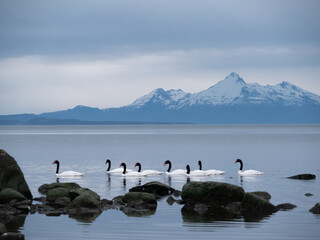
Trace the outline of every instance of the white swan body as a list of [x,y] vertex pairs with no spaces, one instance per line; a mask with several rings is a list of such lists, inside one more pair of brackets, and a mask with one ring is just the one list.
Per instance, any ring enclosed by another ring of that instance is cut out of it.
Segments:
[[136,168],[138,165],[138,172],[147,176],[148,175],[161,175],[162,173],[162,172],[154,170],[147,170],[141,171],[141,165],[138,161],[135,165]]
[[188,165],[186,165],[186,175],[192,177],[192,176],[197,177],[205,176],[205,175],[204,171],[200,170],[198,170],[190,171],[190,166]]
[[59,174],[56,174],[56,177],[67,177],[65,178],[70,177],[81,177],[85,174],[83,173],[72,171],[66,171]]
[[212,169],[204,171],[206,176],[215,175],[222,175],[226,172],[224,171],[219,170]]
[[207,170],[202,170],[202,163],[200,159],[198,162],[200,172],[201,171],[203,171],[205,176],[216,175],[221,175],[225,173],[225,171],[217,170],[213,169]]
[[53,163],[53,164],[57,164],[56,173],[57,174],[55,174],[57,178],[61,178],[66,177],[64,178],[73,177],[81,177],[85,174],[83,173],[82,173],[74,171],[67,171],[60,173],[59,174],[59,170],[60,162],[57,160],[56,159]]
[[178,169],[171,172],[170,173],[171,167],[171,162],[170,160],[166,160],[164,164],[164,165],[168,164],[169,165],[168,169],[165,174],[168,175],[178,175],[183,176],[181,175],[186,175],[186,170],[182,169]]
[[238,175],[243,176],[247,176],[262,175],[263,173],[263,172],[255,170],[245,170],[247,171],[238,170]]
[[236,163],[239,162],[240,164],[240,169],[238,171],[238,175],[241,176],[249,176],[262,175],[263,173],[263,172],[255,170],[250,170],[242,171],[243,167],[243,163],[242,160],[238,159],[234,162]]
[[[105,163],[106,164],[108,164],[107,171],[107,173],[114,174],[122,174],[123,172],[123,168],[119,167],[120,168],[116,168],[112,170],[110,170],[111,166],[111,162],[108,158]],[[134,170],[128,169],[126,169],[126,173],[131,172]]]

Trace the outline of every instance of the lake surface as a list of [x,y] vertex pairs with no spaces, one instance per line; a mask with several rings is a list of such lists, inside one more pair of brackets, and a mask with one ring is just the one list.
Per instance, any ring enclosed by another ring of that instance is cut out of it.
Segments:
[[[137,161],[142,164],[142,169],[153,169],[165,172],[167,167],[162,164],[169,158],[173,164],[172,169],[185,169],[186,164],[190,165],[192,170],[197,169],[197,161],[202,160],[203,169],[216,169],[226,171],[225,175],[189,179],[199,181],[214,181],[225,182],[242,186],[245,191],[267,191],[272,195],[271,202],[275,205],[288,202],[297,205],[295,209],[288,211],[281,211],[258,221],[248,222],[241,218],[221,221],[214,219],[188,217],[181,214],[182,206],[177,204],[168,205],[165,198],[159,201],[156,212],[152,215],[139,217],[129,216],[118,210],[107,210],[95,218],[86,221],[73,219],[65,215],[57,217],[50,217],[38,214],[28,215],[22,227],[18,229],[28,239],[180,239],[320,239],[320,215],[314,215],[308,211],[320,200],[319,174],[320,170],[320,125],[153,125],[149,126],[0,126],[0,148],[5,150],[18,161],[34,197],[40,196],[37,190],[41,184],[56,182],[55,174],[56,166],[51,163],[58,158],[60,162],[60,171],[72,170],[86,173],[83,178],[73,179],[60,179],[60,182],[72,181],[96,191],[102,198],[111,199],[116,196],[125,194],[131,187],[155,180],[162,182],[180,190],[187,181],[186,177],[168,177],[164,174],[160,176],[139,178],[126,178],[119,175],[107,175],[105,161],[108,157],[112,162],[112,168],[118,167],[122,161],[131,169]],[[262,176],[240,178],[237,174],[240,165],[234,163],[237,158],[244,160],[244,169],[255,169],[265,172]],[[302,173],[310,173],[318,175],[316,180],[306,181],[285,179],[286,177]],[[312,197],[306,197],[304,193],[313,193]]]

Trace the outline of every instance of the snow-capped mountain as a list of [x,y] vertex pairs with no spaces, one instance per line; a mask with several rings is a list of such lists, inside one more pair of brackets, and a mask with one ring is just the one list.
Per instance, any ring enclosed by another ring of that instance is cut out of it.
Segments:
[[95,125],[103,121],[107,123],[116,122],[128,122],[135,123],[139,122],[150,123],[159,123],[161,122],[172,123],[182,122],[187,123],[210,124],[218,123],[221,124],[235,124],[244,123],[248,124],[287,123],[320,123],[320,96],[300,88],[288,82],[283,82],[273,86],[267,85],[266,87],[256,83],[247,83],[236,73],[232,73],[223,80],[205,90],[195,93],[187,93],[181,90],[175,90],[173,89],[166,91],[161,88],[156,89],[148,94],[137,99],[133,103],[123,107],[117,108],[100,109],[83,106],[78,106],[72,109],[35,115],[36,114],[27,114],[0,116],[0,124],[35,124],[52,124],[57,121],[61,124],[82,124],[78,122],[82,120],[83,124],[91,124],[87,121],[94,122]]
[[207,89],[194,94],[182,92],[182,89],[165,91],[163,89],[159,88],[140,98],[126,107],[131,108],[142,108],[147,105],[153,104],[162,105],[169,109],[180,109],[199,105],[206,106],[210,105],[214,106],[223,105],[256,104],[279,104],[291,106],[297,105],[301,106],[305,104],[320,104],[320,96],[317,95],[302,89],[288,82],[283,82],[274,86],[269,85],[265,86],[255,83],[251,83],[247,84],[237,73],[232,73],[221,81]]

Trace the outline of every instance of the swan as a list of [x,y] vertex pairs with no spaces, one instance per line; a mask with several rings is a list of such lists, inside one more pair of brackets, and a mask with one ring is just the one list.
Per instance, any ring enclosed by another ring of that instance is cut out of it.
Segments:
[[238,170],[238,174],[241,176],[246,176],[261,175],[263,174],[263,172],[255,170],[250,170],[242,171],[243,167],[243,163],[241,159],[237,159],[235,162],[235,163],[239,162],[240,164],[240,169]]
[[154,170],[145,170],[141,172],[141,165],[138,161],[135,165],[136,168],[138,165],[138,172],[139,172],[146,175],[161,175],[162,173],[162,172]]
[[59,174],[59,170],[60,162],[57,160],[56,159],[53,163],[53,164],[57,164],[56,173],[56,177],[60,178],[61,177],[81,177],[85,174],[83,173],[72,171],[66,171]]
[[198,161],[199,169],[198,171],[203,171],[206,176],[213,175],[221,175],[225,173],[225,171],[218,170],[212,169],[206,170],[202,170],[202,164],[201,160]]
[[170,173],[171,168],[171,164],[172,165],[170,160],[166,160],[164,163],[164,165],[168,164],[169,166],[166,172],[167,175],[186,175],[186,170],[182,169],[178,169],[171,172]]
[[205,176],[205,175],[204,171],[200,170],[198,170],[190,171],[190,166],[188,165],[186,165],[186,171],[187,169],[186,174],[188,176]]
[[[112,170],[110,170],[111,166],[111,160],[109,159],[107,159],[105,163],[106,164],[108,164],[107,171],[107,173],[113,173],[122,174],[123,172],[123,168],[119,167],[120,168],[116,168]],[[126,169],[126,173],[131,172],[134,170],[128,169]]]
[[125,163],[121,163],[120,166],[121,167],[122,165],[123,169],[122,175],[128,177],[142,177],[146,176],[146,174],[136,171],[127,172],[126,169],[126,165]]

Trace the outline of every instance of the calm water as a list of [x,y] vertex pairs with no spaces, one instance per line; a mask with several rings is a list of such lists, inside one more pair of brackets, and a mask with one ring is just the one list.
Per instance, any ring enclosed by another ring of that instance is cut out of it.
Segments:
[[[111,199],[116,196],[125,194],[131,187],[155,180],[160,181],[180,190],[187,180],[185,177],[175,177],[169,178],[164,175],[155,177],[135,178],[125,178],[121,176],[106,174],[105,161],[108,157],[112,162],[112,168],[119,167],[121,162],[126,162],[131,169],[138,160],[142,165],[142,169],[154,169],[165,172],[164,160],[169,159],[173,162],[173,169],[184,168],[187,163],[193,169],[197,168],[197,161],[202,160],[204,169],[216,169],[228,171],[224,176],[190,179],[201,181],[219,181],[240,185],[247,191],[268,191],[272,196],[271,202],[275,205],[286,202],[293,203],[299,207],[289,211],[281,211],[255,222],[246,222],[242,219],[219,221],[212,219],[195,219],[181,215],[181,205],[168,205],[165,198],[158,202],[157,211],[152,215],[140,217],[128,216],[117,210],[109,210],[89,221],[76,220],[67,216],[51,217],[38,214],[28,215],[19,231],[25,235],[26,239],[162,239],[214,239],[320,239],[320,215],[311,214],[308,210],[320,201],[319,179],[320,175],[320,125],[271,125],[236,125],[230,126],[163,125],[159,126],[0,126],[0,148],[4,149],[17,160],[25,175],[34,197],[40,196],[37,190],[41,184],[55,182],[55,167],[51,164],[56,158],[61,162],[60,171],[71,170],[85,172],[84,178],[70,180],[95,191],[103,198]],[[233,163],[238,158],[244,160],[244,169],[256,169],[264,172],[263,176],[239,178],[237,172],[239,165]],[[317,175],[317,179],[310,181],[289,180],[284,177],[301,173],[312,173]],[[306,197],[304,193],[313,193],[312,197]],[[71,181],[67,179],[60,179],[60,182]]]

